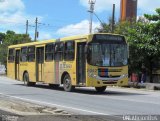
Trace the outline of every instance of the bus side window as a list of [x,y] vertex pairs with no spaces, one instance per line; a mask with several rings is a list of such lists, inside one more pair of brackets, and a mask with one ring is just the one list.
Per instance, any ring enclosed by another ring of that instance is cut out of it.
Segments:
[[23,47],[22,49],[21,47],[21,59],[20,57],[21,62],[27,62],[27,51],[28,51],[27,47]]
[[55,44],[55,60],[60,61],[64,60],[63,59],[64,47],[64,43],[63,42],[59,42]]
[[35,60],[35,47],[33,46],[29,47],[28,48],[28,62],[34,62]]
[[75,49],[75,45],[74,41],[69,41],[65,43],[65,47],[64,60],[69,61],[75,60],[74,59]]
[[47,44],[45,47],[45,60],[48,61],[52,61],[54,58],[54,44]]
[[14,59],[15,55],[14,57],[15,50],[13,49],[9,49],[8,57],[8,61],[9,63],[14,62]]

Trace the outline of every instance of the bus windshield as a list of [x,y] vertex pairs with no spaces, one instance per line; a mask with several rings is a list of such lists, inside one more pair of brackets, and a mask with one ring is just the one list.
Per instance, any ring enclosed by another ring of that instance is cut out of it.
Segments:
[[128,54],[127,43],[126,45],[125,41],[120,42],[114,41],[110,41],[104,40],[106,41],[91,41],[93,42],[89,43],[88,48],[88,53],[87,60],[89,64],[96,66],[109,66],[113,67],[124,66],[128,64],[127,59],[128,61]]

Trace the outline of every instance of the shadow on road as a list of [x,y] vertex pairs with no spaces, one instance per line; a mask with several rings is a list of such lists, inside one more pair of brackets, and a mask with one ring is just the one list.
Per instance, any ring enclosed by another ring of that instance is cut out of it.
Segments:
[[[118,91],[108,90],[107,91],[107,88],[105,92],[101,93],[96,92],[95,89],[88,88],[84,88],[76,87],[74,91],[72,92],[65,92],[63,88],[64,87],[59,86],[61,87],[51,87],[47,85],[38,85],[40,84],[33,86],[29,86],[31,87],[45,89],[49,90],[62,91],[65,93],[77,93],[91,95],[104,95],[115,96],[119,96],[124,95],[122,96],[135,95],[147,95],[145,94],[140,93],[128,92],[124,89],[124,91],[120,90],[122,91]],[[25,86],[24,84],[14,84],[16,85]]]

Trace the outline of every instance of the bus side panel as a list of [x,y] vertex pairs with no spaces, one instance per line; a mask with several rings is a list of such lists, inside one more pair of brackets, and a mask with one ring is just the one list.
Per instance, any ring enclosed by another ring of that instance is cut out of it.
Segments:
[[71,71],[71,75],[72,83],[75,87],[77,85],[76,72],[76,61],[71,62],[73,63],[72,66]]
[[20,65],[20,80],[23,81],[23,75],[26,71],[29,75],[29,81],[32,82],[36,82],[35,69],[35,63],[33,62],[27,63],[29,62],[21,62]]
[[96,74],[98,69],[96,68],[98,67],[91,66],[86,63],[86,71],[87,69],[86,74],[86,87],[95,87],[97,84],[97,80],[96,79],[91,77],[91,75],[90,77],[91,73],[95,73]]
[[10,78],[15,79],[15,63],[13,62],[11,63],[7,63],[7,76]]
[[20,80],[23,81],[23,75],[26,70],[27,72],[27,68],[28,64],[27,62],[20,62],[20,69],[19,67],[20,73]]
[[44,82],[50,84],[56,84],[56,81],[54,79],[54,75],[55,77],[54,72],[54,62],[53,61],[51,62],[45,62],[44,65]]
[[35,70],[36,72],[35,66],[36,68],[35,63],[36,62],[29,62],[27,67],[27,71],[29,75],[29,78],[30,82],[36,82],[36,73]]
[[59,80],[61,80],[63,73],[66,72],[69,74],[72,82],[72,85],[75,86],[77,85],[76,78],[76,61],[67,61],[63,62],[59,62],[59,68],[60,72],[58,73],[60,73],[60,77]]

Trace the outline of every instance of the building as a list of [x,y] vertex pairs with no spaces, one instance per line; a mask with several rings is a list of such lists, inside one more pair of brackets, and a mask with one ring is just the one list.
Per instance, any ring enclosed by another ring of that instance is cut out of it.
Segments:
[[121,14],[120,19],[122,21],[126,21],[127,20],[131,21],[132,19],[137,17],[137,1],[139,0],[121,0],[121,11],[120,16]]

